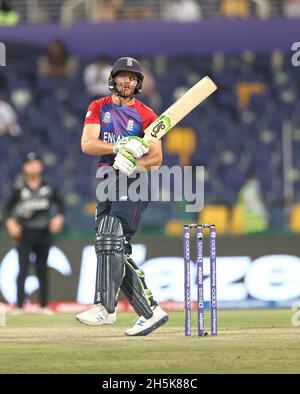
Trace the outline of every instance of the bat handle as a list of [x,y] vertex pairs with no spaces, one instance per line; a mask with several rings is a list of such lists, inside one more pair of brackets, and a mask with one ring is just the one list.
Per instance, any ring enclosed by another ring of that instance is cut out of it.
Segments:
[[148,143],[149,143],[149,144],[154,142],[151,137],[152,136],[146,135],[142,138]]

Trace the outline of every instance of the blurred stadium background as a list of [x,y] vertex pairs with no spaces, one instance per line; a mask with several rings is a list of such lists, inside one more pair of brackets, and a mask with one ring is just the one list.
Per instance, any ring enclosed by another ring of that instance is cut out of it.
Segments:
[[[240,307],[247,306],[290,306],[300,295],[300,264],[298,243],[300,230],[300,67],[292,63],[292,57],[300,46],[292,49],[293,44],[300,41],[300,0],[184,0],[180,1],[144,0],[51,0],[20,0],[3,2],[0,18],[0,41],[6,45],[6,67],[0,67],[0,101],[10,104],[17,117],[11,132],[0,135],[0,202],[5,199],[13,181],[20,171],[23,155],[33,149],[43,156],[46,175],[58,185],[65,199],[67,208],[65,228],[58,238],[49,263],[52,269],[52,300],[88,303],[93,300],[89,289],[94,278],[93,225],[96,180],[94,176],[97,160],[82,154],[80,148],[80,139],[85,112],[92,97],[85,84],[83,76],[87,66],[101,55],[111,65],[117,57],[130,55],[142,61],[146,75],[147,88],[140,99],[160,113],[204,75],[209,75],[219,87],[218,92],[188,116],[164,140],[164,165],[205,165],[205,210],[196,214],[186,214],[183,203],[153,203],[144,214],[141,230],[136,240],[135,257],[151,277],[150,282],[156,283],[155,293],[161,301],[179,300],[178,287],[182,288],[181,233],[185,221],[215,222],[218,232],[218,281],[220,306]],[[269,219],[264,229],[247,231],[239,196],[248,176],[254,174],[259,182],[261,194]],[[0,299],[13,303],[15,295],[16,255],[2,226],[0,258]],[[67,49],[72,65],[63,79],[45,74],[42,61],[52,41],[60,39]],[[34,301],[37,284],[32,277],[27,279],[27,289]]]

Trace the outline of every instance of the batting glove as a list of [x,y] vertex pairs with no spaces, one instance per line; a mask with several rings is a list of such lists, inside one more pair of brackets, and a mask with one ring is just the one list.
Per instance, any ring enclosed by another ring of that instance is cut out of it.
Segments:
[[139,158],[141,157],[149,151],[149,145],[146,141],[139,137],[135,136],[130,136],[128,137],[124,137],[121,139],[115,144],[113,149],[114,153],[118,153],[122,151],[122,150],[126,150],[128,152],[135,158]]
[[124,150],[122,150],[116,155],[113,166],[116,170],[118,170],[128,176],[132,174],[136,167],[136,160],[131,154]]

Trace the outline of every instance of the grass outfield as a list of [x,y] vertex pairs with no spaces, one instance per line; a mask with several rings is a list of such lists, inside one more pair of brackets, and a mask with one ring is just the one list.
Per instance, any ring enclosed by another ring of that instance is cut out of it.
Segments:
[[254,373],[300,373],[300,327],[293,327],[291,323],[292,310],[249,310],[245,311],[219,311],[219,336],[196,337],[196,331],[192,337],[183,337],[183,313],[170,313],[170,319],[168,323],[147,337],[124,337],[123,330],[132,325],[135,314],[119,313],[117,324],[113,326],[95,327],[87,327],[77,322],[72,314],[58,314],[54,316],[35,315],[7,316],[7,327],[0,327],[0,373],[139,373]]

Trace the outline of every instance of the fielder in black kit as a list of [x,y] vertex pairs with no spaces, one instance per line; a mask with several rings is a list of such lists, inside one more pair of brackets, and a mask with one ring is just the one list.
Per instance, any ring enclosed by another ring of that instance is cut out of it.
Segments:
[[[21,314],[23,311],[23,305],[26,297],[24,287],[27,274],[30,263],[30,255],[33,251],[35,255],[36,270],[40,286],[40,300],[41,312],[47,314],[51,314],[51,311],[47,308],[48,296],[48,276],[47,261],[50,248],[52,244],[52,234],[61,230],[64,220],[64,204],[55,186],[48,182],[42,177],[43,165],[39,156],[35,153],[31,152],[26,157],[23,164],[23,176],[17,181],[4,205],[3,214],[6,226],[9,234],[14,241],[18,252],[19,260],[19,273],[17,279],[17,308],[14,314]],[[53,217],[53,210],[57,213]]]

